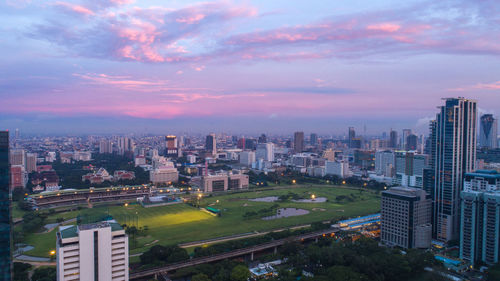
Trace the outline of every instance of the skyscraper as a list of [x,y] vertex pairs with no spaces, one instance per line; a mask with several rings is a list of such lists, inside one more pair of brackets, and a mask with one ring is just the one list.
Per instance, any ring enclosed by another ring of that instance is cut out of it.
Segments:
[[466,173],[464,177],[464,188],[461,194],[461,218],[460,241],[460,258],[469,262],[473,265],[479,261],[491,265],[497,263],[500,259],[500,233],[499,229],[500,221],[500,173],[494,170],[478,170],[473,173]]
[[412,133],[411,129],[403,129],[402,133],[403,133],[401,137],[401,149],[406,149],[407,141],[407,137],[412,134]]
[[476,153],[476,135],[477,105],[476,101],[463,98],[445,98],[445,105],[440,107],[440,111],[436,116],[436,122],[433,128],[431,125],[432,143],[435,147],[432,150],[432,156],[435,179],[434,181],[433,200],[434,205],[433,212],[433,234],[436,239],[443,241],[447,241],[458,238],[460,219],[460,194],[463,184],[463,177],[464,173],[473,171],[475,167]]
[[296,153],[300,153],[304,151],[304,133],[302,132],[295,132],[294,135],[294,152]]
[[480,119],[480,127],[479,146],[482,148],[488,148],[490,149],[497,148],[497,132],[498,126],[497,119],[491,114],[483,114]]
[[11,250],[11,214],[10,210],[9,189],[9,133],[6,131],[0,131],[0,280],[11,280],[12,263]]
[[214,133],[212,133],[206,136],[206,142],[205,147],[206,151],[211,153],[212,155],[216,155],[217,151],[216,142],[216,137]]
[[391,129],[390,133],[389,146],[391,148],[397,148],[398,144],[398,135],[397,131],[395,131]]
[[417,150],[418,138],[415,134],[409,134],[406,138],[405,146],[405,150],[409,151],[412,150]]
[[314,146],[318,144],[318,135],[315,133],[311,133],[310,136],[310,145],[313,145]]
[[354,127],[349,127],[348,134],[348,144],[349,148],[353,148],[353,141],[356,135]]
[[166,156],[168,157],[172,157],[176,158],[180,156],[181,152],[178,146],[178,141],[176,136],[172,135],[169,135],[165,137],[166,145]]

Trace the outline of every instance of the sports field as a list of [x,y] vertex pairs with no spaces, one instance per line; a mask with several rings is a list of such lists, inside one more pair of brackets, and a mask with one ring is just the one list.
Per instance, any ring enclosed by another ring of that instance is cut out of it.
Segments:
[[[138,247],[130,251],[131,254],[138,253],[155,244],[167,245],[208,239],[237,234],[258,231],[263,231],[307,224],[312,222],[352,217],[378,212],[380,207],[379,196],[371,191],[337,187],[331,185],[302,187],[298,186],[268,190],[255,190],[242,193],[228,194],[217,196],[206,196],[201,199],[200,206],[206,206],[210,205],[222,211],[222,216],[217,217],[185,204],[180,204],[148,208],[137,205],[102,207],[96,207],[75,212],[53,215],[67,219],[79,215],[97,216],[108,213],[121,223],[133,224],[139,227],[147,226],[148,230],[146,235],[138,238]],[[308,210],[309,214],[271,220],[263,220],[259,217],[244,220],[243,215],[249,211],[257,211],[269,207],[275,204],[279,204],[279,208],[298,208]],[[25,254],[40,256],[47,256],[51,249],[55,249],[55,230],[48,234],[27,234],[25,239],[28,244],[34,245],[35,249]],[[276,203],[270,202],[255,202],[248,199],[285,195],[290,192],[297,194],[304,198],[309,198],[314,194],[315,198],[326,197],[329,201],[321,203],[302,203],[289,201]],[[339,195],[351,198],[350,200],[337,201]]]

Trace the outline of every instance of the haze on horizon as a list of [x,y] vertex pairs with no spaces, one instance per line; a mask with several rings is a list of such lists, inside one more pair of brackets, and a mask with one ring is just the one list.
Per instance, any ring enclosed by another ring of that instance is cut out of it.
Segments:
[[396,1],[390,0],[316,1],[159,1],[108,0],[64,1],[7,0],[0,2],[0,98],[0,128],[13,130],[17,128],[26,133],[152,133],[173,132],[288,133],[298,130],[328,134],[341,134],[353,125],[361,134],[365,125],[369,134],[395,129],[410,128],[426,134],[429,120],[434,117],[441,98],[462,96],[478,100],[480,111],[498,115],[500,106],[500,5],[494,1]]

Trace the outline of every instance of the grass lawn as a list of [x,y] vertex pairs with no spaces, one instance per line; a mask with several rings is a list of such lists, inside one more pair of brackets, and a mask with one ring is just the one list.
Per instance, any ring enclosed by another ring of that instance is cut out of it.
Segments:
[[[270,190],[253,190],[248,192],[202,197],[201,206],[206,206],[211,204],[222,211],[222,217],[216,217],[185,204],[180,204],[148,208],[144,208],[139,205],[100,207],[56,215],[67,219],[78,214],[93,216],[97,216],[109,213],[121,224],[132,224],[141,227],[147,226],[149,230],[146,237],[138,237],[137,247],[130,250],[130,254],[140,253],[153,245],[167,245],[208,239],[231,235],[256,231],[266,231],[274,229],[306,224],[319,221],[353,217],[378,212],[380,208],[379,195],[369,191],[325,185],[321,186],[295,186]],[[293,207],[308,210],[310,214],[273,220],[263,220],[259,218],[243,220],[243,214],[248,211],[257,211],[271,206],[276,203],[248,201],[248,199],[286,194],[292,192],[309,199],[313,193],[317,197],[326,197],[329,202],[319,203],[304,203],[290,202],[278,203],[281,208]],[[48,256],[48,252],[55,247],[55,230],[47,234],[32,234],[26,235],[26,243],[35,246],[35,249],[25,254],[40,256]],[[340,195],[348,196],[353,193],[357,198],[352,202],[336,202],[336,197]],[[48,220],[56,220],[51,215]]]

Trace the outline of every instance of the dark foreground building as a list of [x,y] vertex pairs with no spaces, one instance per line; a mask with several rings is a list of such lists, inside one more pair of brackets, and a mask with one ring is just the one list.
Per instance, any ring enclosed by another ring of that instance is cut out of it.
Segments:
[[12,261],[11,252],[11,218],[9,192],[9,134],[5,131],[0,131],[0,280],[11,280]]

